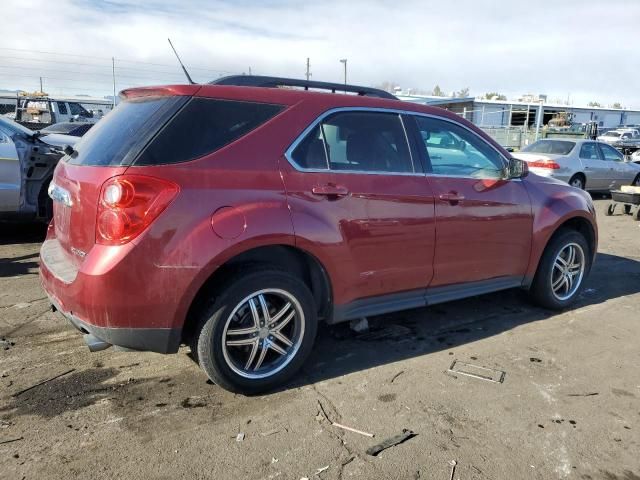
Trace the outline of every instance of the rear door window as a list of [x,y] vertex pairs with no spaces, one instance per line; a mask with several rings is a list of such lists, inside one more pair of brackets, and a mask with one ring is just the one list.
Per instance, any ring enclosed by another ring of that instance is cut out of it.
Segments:
[[315,127],[294,149],[291,158],[300,168],[369,173],[412,173],[416,171],[407,140],[407,136],[400,116],[396,113],[350,111],[336,113],[327,117]]
[[623,161],[624,157],[619,151],[612,147],[608,145],[604,144],[600,144],[599,146],[603,156],[605,160],[612,161]]
[[596,160],[600,160],[600,155],[596,143],[584,143],[581,148],[579,155],[581,159]]
[[180,111],[157,135],[134,164],[139,165],[153,165],[175,163],[192,160],[213,152],[231,143],[250,132],[273,117],[284,109],[282,105],[203,98],[192,98]]

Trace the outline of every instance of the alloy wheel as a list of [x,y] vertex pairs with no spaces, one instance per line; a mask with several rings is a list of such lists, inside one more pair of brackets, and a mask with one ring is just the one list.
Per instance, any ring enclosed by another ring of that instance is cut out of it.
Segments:
[[560,250],[555,259],[551,272],[551,286],[553,294],[559,301],[564,301],[572,297],[579,288],[584,275],[585,267],[585,256],[582,247],[576,243],[569,243]]
[[286,367],[295,356],[303,340],[305,328],[305,319],[302,307],[296,298],[287,291],[279,289],[265,289],[253,293],[242,300],[232,311],[225,324],[222,337],[222,352],[227,365],[236,373],[244,378],[253,379],[265,378],[274,375]]
[[570,185],[576,188],[583,189],[583,183],[581,178],[579,177],[577,177],[572,180]]

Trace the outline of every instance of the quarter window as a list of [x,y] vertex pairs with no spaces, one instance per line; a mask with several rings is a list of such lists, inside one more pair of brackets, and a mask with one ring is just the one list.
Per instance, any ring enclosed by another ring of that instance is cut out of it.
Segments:
[[503,177],[504,163],[503,157],[491,146],[479,137],[461,126],[451,122],[428,117],[415,117],[420,135],[424,143],[433,174],[479,178],[499,178]]
[[393,113],[353,111],[337,113],[327,117],[302,140],[292,153],[292,158],[296,164],[303,168],[341,171],[411,173],[415,171],[404,128],[400,116]]

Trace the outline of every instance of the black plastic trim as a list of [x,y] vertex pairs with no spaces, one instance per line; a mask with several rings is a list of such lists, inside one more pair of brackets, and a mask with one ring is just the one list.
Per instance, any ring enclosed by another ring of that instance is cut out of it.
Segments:
[[354,319],[433,305],[513,288],[522,287],[524,280],[522,276],[508,276],[491,279],[446,286],[428,288],[361,299],[342,305],[335,305],[332,317],[328,323],[333,324]]
[[140,351],[148,351],[166,354],[177,353],[180,345],[181,337],[181,329],[161,328],[121,328],[101,327],[92,325],[80,319],[72,313],[62,310],[58,304],[49,296],[52,306],[73,325],[78,330],[83,333],[89,333],[101,340],[114,346]]
[[217,85],[242,86],[253,87],[278,88],[283,86],[292,87],[300,87],[306,90],[311,89],[328,90],[334,93],[346,92],[355,93],[361,96],[369,96],[395,100],[399,99],[392,94],[383,90],[369,87],[327,82],[316,81],[279,77],[248,75],[232,75],[213,80],[208,84]]

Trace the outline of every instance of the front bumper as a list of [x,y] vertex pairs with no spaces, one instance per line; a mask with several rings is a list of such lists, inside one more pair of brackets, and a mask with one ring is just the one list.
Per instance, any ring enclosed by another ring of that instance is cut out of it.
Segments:
[[82,320],[70,312],[64,311],[56,300],[47,292],[46,292],[53,307],[64,317],[78,330],[84,334],[90,334],[102,341],[111,345],[128,349],[142,351],[148,351],[167,354],[167,353],[177,353],[181,340],[181,330],[168,328],[121,328],[99,327],[88,323]]

